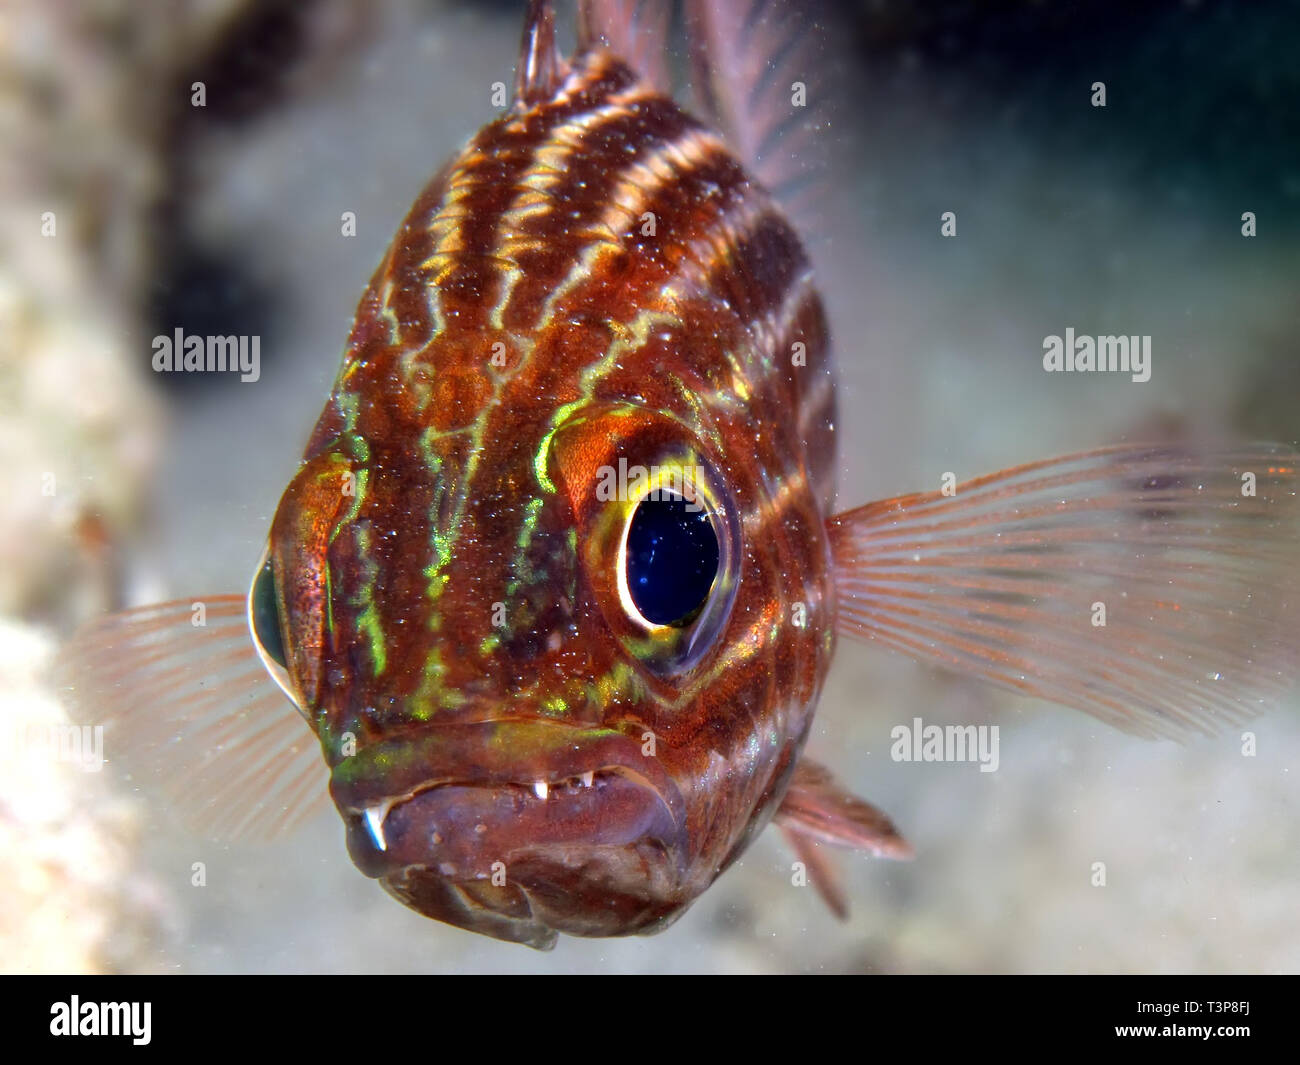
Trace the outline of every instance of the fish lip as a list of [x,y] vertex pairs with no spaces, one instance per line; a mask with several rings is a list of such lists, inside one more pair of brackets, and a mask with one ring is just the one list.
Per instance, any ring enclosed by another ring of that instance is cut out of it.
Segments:
[[431,724],[386,737],[334,762],[331,769],[330,792],[341,812],[359,814],[376,805],[395,804],[437,786],[529,786],[540,780],[553,787],[588,772],[617,772],[639,780],[658,794],[678,823],[685,819],[685,801],[675,779],[657,756],[644,754],[641,740],[625,732],[535,719]]
[[592,784],[566,787],[540,798],[529,785],[438,784],[391,808],[383,822],[384,850],[377,849],[375,837],[355,818],[348,822],[347,846],[355,864],[401,901],[428,917],[499,938],[544,947],[553,945],[556,932],[585,936],[623,935],[663,927],[700,891],[689,875],[687,831],[671,817],[668,803],[639,775],[619,767],[593,774]]
[[[426,809],[440,801],[434,793],[455,791],[473,803],[494,795],[508,800],[525,821],[542,809],[559,836],[566,818],[597,823],[595,802],[603,793],[614,797],[633,822],[651,826],[668,844],[683,837],[687,803],[671,774],[656,756],[644,754],[641,741],[623,732],[531,719],[432,724],[382,739],[335,763],[329,789],[348,827],[349,847],[358,866],[369,875],[385,875],[400,858],[401,846],[393,842],[416,804]],[[591,786],[582,783],[583,774],[591,774]]]
[[481,881],[520,862],[553,861],[562,866],[611,860],[614,852],[647,848],[663,856],[674,884],[683,872],[678,867],[685,838],[684,824],[675,817],[670,804],[645,776],[621,765],[593,771],[590,785],[569,778],[556,783],[542,796],[532,783],[438,781],[379,807],[345,815],[349,853],[359,868],[369,876],[386,879],[419,871],[452,881]]
[[[406,804],[440,789],[464,788],[477,788],[489,790],[515,789],[522,793],[525,801],[543,805],[562,792],[576,788],[597,788],[611,776],[620,776],[630,780],[657,797],[666,813],[678,824],[672,805],[645,775],[623,765],[600,766],[580,774],[545,781],[549,793],[544,796],[538,793],[537,784],[542,783],[542,778],[530,781],[506,780],[485,783],[454,778],[429,782],[402,796],[391,798],[372,806],[350,812],[372,822],[376,811],[380,811],[379,823],[386,821],[388,814]],[[590,784],[583,782],[582,778],[588,774],[592,777]]]

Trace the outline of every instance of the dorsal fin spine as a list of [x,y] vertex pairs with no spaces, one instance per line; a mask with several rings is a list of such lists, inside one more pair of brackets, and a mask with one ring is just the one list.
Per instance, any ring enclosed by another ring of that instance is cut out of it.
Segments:
[[552,0],[530,0],[521,47],[521,52],[516,75],[515,97],[517,102],[530,104],[546,100],[555,94],[566,72],[566,65],[559,53],[555,32],[555,16]]

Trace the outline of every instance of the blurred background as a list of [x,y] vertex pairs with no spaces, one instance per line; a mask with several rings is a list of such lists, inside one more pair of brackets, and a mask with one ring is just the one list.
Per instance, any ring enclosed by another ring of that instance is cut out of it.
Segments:
[[[790,971],[1274,972],[1300,970],[1300,706],[1257,722],[1258,754],[1243,758],[1239,734],[1182,745],[1136,741],[1059,707],[993,692],[872,647],[841,645],[808,750],[894,819],[918,853],[907,865],[840,857],[854,916],[843,926],[789,876],[791,857],[770,831],[673,928],[656,938],[562,942],[547,956],[441,926],[406,910],[350,866],[337,817],[323,817],[274,847],[222,846],[186,834],[159,801],[113,771],[91,774],[33,752],[14,736],[64,719],[45,674],[54,648],[78,623],[102,611],[164,598],[246,589],[276,503],[329,391],[357,298],[416,194],[448,155],[492,115],[491,82],[511,81],[524,4],[446,0],[8,0],[0,14],[0,746],[0,970],[57,972]],[[1232,435],[1295,443],[1300,436],[1300,79],[1297,4],[876,1],[803,5],[832,24],[850,70],[833,108],[838,163],[816,250],[841,367],[841,507],[1064,452],[1124,440]],[[1065,330],[1153,335],[1152,380],[1043,373],[1042,338]],[[888,730],[919,715],[931,723],[1000,723],[1001,767],[891,762]],[[261,380],[151,373],[152,336],[186,333],[261,335]],[[341,212],[356,211],[356,237],[340,237]],[[940,237],[942,212],[956,212],[957,237]],[[206,83],[206,108],[191,107],[193,82]],[[1095,861],[1107,863],[1107,887],[1091,886]],[[194,861],[207,863],[207,885],[191,886]],[[1096,81],[1106,83],[1106,107],[1089,103]],[[1242,237],[1245,211],[1256,214],[1257,237]]]

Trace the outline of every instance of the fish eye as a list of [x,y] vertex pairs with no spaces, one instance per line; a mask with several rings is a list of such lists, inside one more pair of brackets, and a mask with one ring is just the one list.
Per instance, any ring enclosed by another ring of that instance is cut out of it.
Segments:
[[248,597],[247,615],[249,628],[255,647],[264,667],[289,699],[297,705],[299,701],[294,693],[294,688],[289,676],[280,605],[280,595],[274,564],[266,552],[254,576]]
[[610,606],[622,616],[616,626],[630,652],[650,670],[662,676],[680,674],[696,667],[716,645],[726,626],[739,584],[740,531],[722,483],[703,466],[669,458],[666,467],[652,467],[652,476],[620,509],[612,575],[617,596]]
[[700,503],[691,503],[681,496],[666,491],[655,498],[649,497],[640,500],[629,524],[622,561],[622,578],[633,606],[648,625],[685,628],[698,617],[706,603],[719,571],[720,546],[708,509]]
[[268,559],[255,576],[249,598],[250,621],[253,634],[263,652],[276,664],[283,668],[287,668],[286,656],[283,642],[277,592],[272,561]]
[[575,520],[570,542],[585,580],[584,584],[610,635],[619,643],[628,665],[653,684],[671,681],[698,668],[727,646],[724,640],[739,592],[745,560],[742,505],[728,473],[691,429],[665,413],[626,403],[609,402],[582,409],[558,425],[548,448],[546,467],[549,479],[563,491]]

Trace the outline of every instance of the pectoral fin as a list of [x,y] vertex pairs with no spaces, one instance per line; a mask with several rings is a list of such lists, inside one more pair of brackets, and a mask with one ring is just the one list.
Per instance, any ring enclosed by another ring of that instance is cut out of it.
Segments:
[[1284,445],[1262,445],[1201,449],[1184,446],[1120,446],[1029,464],[937,490],[870,504],[829,520],[841,631],[1021,692],[1072,706],[1133,734],[1181,738],[1241,723],[1284,698],[1300,669],[1300,455]]
[[105,757],[138,780],[151,781],[187,827],[218,839],[272,840],[328,808],[326,772],[315,735],[263,667],[248,631],[246,597],[233,595],[163,603],[109,616],[87,626],[62,649],[55,673],[72,718],[80,723],[104,725]]

